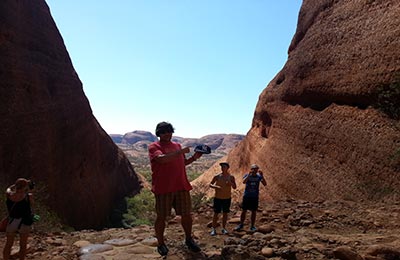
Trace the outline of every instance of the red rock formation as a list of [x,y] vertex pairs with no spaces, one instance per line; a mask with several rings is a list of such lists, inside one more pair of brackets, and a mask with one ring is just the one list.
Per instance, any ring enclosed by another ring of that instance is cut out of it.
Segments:
[[50,14],[49,9],[44,0],[31,1],[27,0],[1,0],[0,5],[0,161],[0,171],[3,182],[11,183],[19,176],[28,177],[46,184],[49,195],[46,199],[51,207],[71,225],[77,228],[95,228],[103,226],[116,201],[131,193],[137,192],[140,188],[140,183],[129,162],[101,127],[94,117],[78,76],[73,67],[62,38]]
[[[269,185],[267,192],[269,198],[278,199],[290,198],[311,199],[375,199],[394,198],[400,196],[400,126],[399,121],[390,117],[375,107],[380,86],[388,86],[395,81],[396,73],[400,73],[400,2],[396,0],[379,1],[367,0],[360,1],[348,0],[305,0],[300,11],[297,30],[290,46],[288,60],[284,67],[261,94],[254,115],[252,126],[244,141],[228,155],[228,161],[232,164],[231,170],[240,178],[251,163],[258,163],[265,172]],[[211,175],[216,172],[216,167],[203,175],[203,180],[209,181]],[[399,107],[400,100],[392,99],[393,105]]]

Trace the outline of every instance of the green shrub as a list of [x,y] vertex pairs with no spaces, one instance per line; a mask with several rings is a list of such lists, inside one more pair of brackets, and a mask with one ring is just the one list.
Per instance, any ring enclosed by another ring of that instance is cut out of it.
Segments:
[[142,167],[140,168],[135,168],[135,171],[140,174],[145,178],[147,182],[151,183],[152,181],[152,174],[151,170],[147,167]]
[[399,73],[394,77],[394,81],[390,84],[386,85],[382,85],[382,86],[378,88],[378,98],[377,102],[376,107],[383,112],[393,119],[398,120],[400,119],[400,101],[399,103],[400,97],[400,73]]
[[201,172],[193,171],[187,171],[187,174],[189,182],[190,182],[196,179],[202,174]]
[[390,158],[392,167],[393,167],[398,170],[400,170],[400,148],[398,148],[393,154]]
[[199,183],[195,186],[194,186],[192,191],[191,192],[192,207],[194,211],[198,210],[200,207],[209,202],[210,198],[207,197],[207,193],[209,190],[209,184],[205,183]]
[[155,199],[153,194],[150,190],[142,189],[141,192],[133,197],[126,198],[127,206],[127,212],[123,216],[125,223],[132,226],[137,226],[143,224],[149,225],[154,223],[156,215],[155,214]]

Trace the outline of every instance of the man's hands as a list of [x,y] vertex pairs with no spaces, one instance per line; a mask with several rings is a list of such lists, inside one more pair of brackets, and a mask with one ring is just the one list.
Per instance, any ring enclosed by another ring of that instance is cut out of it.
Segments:
[[199,152],[195,152],[193,156],[194,159],[196,160],[200,158],[203,154]]
[[216,189],[221,189],[221,187],[217,185],[213,184],[210,184],[210,187]]
[[262,177],[261,181],[265,187],[267,185],[266,181],[263,175],[263,173],[260,169],[258,172],[258,174]]
[[[199,152],[195,152],[192,157],[195,161],[196,160],[200,158],[203,154]],[[190,152],[190,147],[186,147],[182,149],[181,152],[185,154]]]
[[[185,160],[185,165],[186,165],[190,164],[198,159],[202,156],[202,153],[198,152],[195,152],[190,158],[186,159]],[[182,153],[188,153],[190,152],[190,148],[188,147],[186,147],[182,149],[179,151]]]
[[185,154],[190,152],[190,147],[186,147],[182,149],[181,148],[181,153],[184,154]]

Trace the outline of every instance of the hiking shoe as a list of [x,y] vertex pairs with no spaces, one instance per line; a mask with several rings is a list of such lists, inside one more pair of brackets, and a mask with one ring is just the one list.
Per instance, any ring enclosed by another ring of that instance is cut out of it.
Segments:
[[224,227],[221,231],[223,235],[224,233],[225,235],[229,233]]
[[240,225],[236,225],[238,226],[233,230],[238,231],[242,230],[243,226],[243,224],[238,224]]
[[211,236],[215,236],[217,234],[215,229],[213,227],[212,230],[210,234]]
[[252,228],[251,226],[249,230],[252,231],[256,231],[258,229],[256,227],[252,226]]
[[163,244],[158,246],[157,245],[157,250],[160,255],[162,256],[166,256],[168,254],[169,250],[165,244]]
[[192,238],[188,239],[186,239],[185,243],[186,245],[189,249],[190,250],[193,252],[200,252],[201,250],[200,248]]

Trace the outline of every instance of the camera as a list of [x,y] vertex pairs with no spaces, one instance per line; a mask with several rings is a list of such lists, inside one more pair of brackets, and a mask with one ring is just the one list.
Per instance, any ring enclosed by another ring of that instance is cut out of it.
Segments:
[[30,190],[34,189],[35,185],[35,182],[31,180],[30,182],[29,180],[29,188]]

